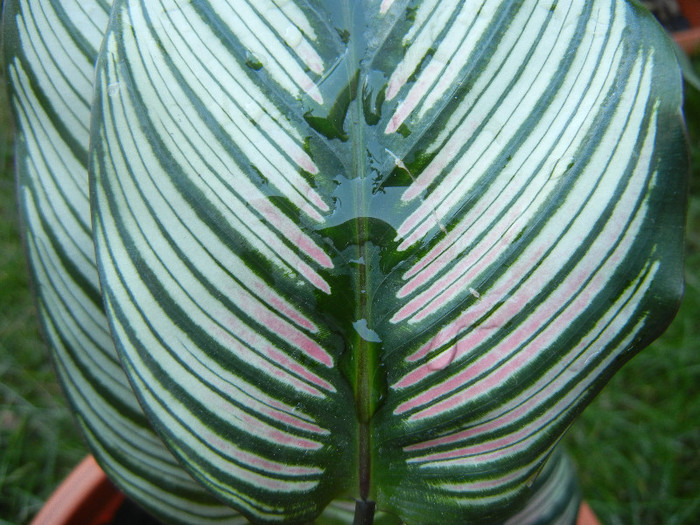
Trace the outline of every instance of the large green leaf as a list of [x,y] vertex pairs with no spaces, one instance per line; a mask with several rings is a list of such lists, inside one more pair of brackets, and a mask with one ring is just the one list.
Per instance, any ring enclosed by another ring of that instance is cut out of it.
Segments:
[[[3,29],[6,58],[17,122],[17,170],[24,225],[43,326],[54,353],[57,370],[89,444],[114,481],[142,505],[168,522],[193,523],[236,521],[235,514],[206,498],[166,453],[145,422],[119,366],[101,311],[92,251],[86,183],[87,119],[92,88],[92,66],[107,18],[107,6],[86,2],[29,2],[8,2]],[[541,520],[562,512],[561,505],[568,505],[574,512],[576,501],[570,498],[571,487],[561,480],[571,476],[565,463],[557,461],[551,475],[541,475],[537,495],[515,519],[520,525],[533,516]],[[323,523],[347,523],[353,520],[353,501],[334,501],[319,520]],[[389,516],[379,514],[377,523],[393,522]]]
[[5,59],[17,129],[16,144],[17,182],[24,236],[43,331],[50,345],[59,377],[89,446],[113,481],[149,511],[173,523],[245,523],[241,516],[218,502],[192,480],[163,445],[146,420],[122,369],[109,333],[102,306],[91,231],[87,165],[91,98],[93,90],[94,62],[108,22],[109,4],[95,0],[7,0],[4,4],[3,36]]
[[618,0],[479,0],[287,1],[117,0],[98,64],[91,147],[92,202],[98,265],[113,335],[137,396],[169,447],[198,480],[240,512],[256,521],[309,520],[336,496],[365,499],[411,523],[491,523],[508,519],[531,498],[533,481],[569,424],[616,369],[664,329],[677,307],[682,287],[681,257],[687,161],[680,109],[680,76],[666,35],[638,5]]

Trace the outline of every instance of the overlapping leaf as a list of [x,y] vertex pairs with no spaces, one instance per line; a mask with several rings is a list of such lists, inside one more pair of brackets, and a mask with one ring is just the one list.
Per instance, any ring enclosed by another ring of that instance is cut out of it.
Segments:
[[[112,330],[138,397],[173,451],[202,483],[244,514],[257,520],[310,519],[336,496],[369,498],[410,523],[493,522],[510,518],[531,494],[532,482],[567,426],[614,370],[664,328],[677,304],[681,286],[680,260],[686,163],[680,116],[680,82],[666,38],[648,17],[628,2],[606,0],[562,2],[485,0],[323,2],[118,0],[100,60],[92,131],[93,205],[98,258]],[[553,487],[561,472],[553,464],[536,487]]]
[[24,234],[44,332],[52,349],[57,371],[89,446],[111,478],[145,508],[173,523],[242,523],[246,521],[234,511],[218,502],[195,482],[179,465],[150,427],[128,383],[111,340],[103,310],[95,262],[91,228],[87,166],[91,99],[93,90],[94,62],[108,22],[109,6],[106,2],[55,0],[8,0],[4,7],[3,33],[6,63],[17,127],[17,174]]

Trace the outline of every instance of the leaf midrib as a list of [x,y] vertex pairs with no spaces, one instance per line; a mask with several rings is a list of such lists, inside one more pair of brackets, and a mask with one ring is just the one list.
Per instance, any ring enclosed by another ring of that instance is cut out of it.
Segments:
[[[370,343],[356,333],[354,349],[356,366],[355,387],[355,400],[357,423],[359,496],[364,502],[369,498],[371,479],[371,435],[370,428],[372,389],[370,368],[372,363]],[[366,75],[361,69],[359,56],[364,56],[364,50],[359,54],[357,47],[363,39],[350,38],[349,60],[345,61],[348,80],[358,82],[354,90],[356,95],[351,102],[351,108],[347,115],[350,119],[348,123],[352,155],[352,173],[362,181],[367,175],[365,149],[365,127],[363,123],[362,107],[358,102],[357,98],[362,80]],[[354,187],[358,193],[353,200],[356,204],[355,216],[357,223],[356,236],[357,260],[367,262],[367,256],[365,243],[368,224],[366,195],[364,189],[365,185],[361,184]],[[368,298],[369,292],[369,280],[366,264],[358,264],[357,286],[355,290],[356,320],[370,320],[371,302]],[[362,10],[351,8],[350,2],[343,2],[342,12],[347,26],[351,28],[351,34],[358,34],[359,29],[364,26]],[[354,68],[360,68],[359,73]]]

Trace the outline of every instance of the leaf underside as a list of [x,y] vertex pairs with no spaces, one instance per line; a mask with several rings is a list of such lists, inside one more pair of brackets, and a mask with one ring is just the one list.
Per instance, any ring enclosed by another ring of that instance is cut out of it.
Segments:
[[[89,158],[95,249],[107,316],[119,356],[142,408],[174,455],[211,492],[250,520],[301,522],[315,518],[333,499],[366,499],[407,523],[572,523],[578,510],[568,462],[551,452],[567,427],[618,367],[657,336],[671,320],[682,290],[681,258],[687,163],[680,108],[680,77],[667,39],[648,14],[627,1],[447,0],[278,1],[116,0],[98,62],[88,152],[86,116],[75,114],[83,134],[67,135],[69,117],[57,110],[44,83],[38,100],[17,96],[16,108],[50,106],[56,134],[76,159],[80,200],[75,202],[83,253],[92,252],[84,167]],[[42,199],[61,191],[35,190],[29,177],[24,205],[30,236],[60,221],[44,214]],[[68,279],[88,290],[93,306],[100,303],[93,259],[70,260]],[[344,519],[352,513],[338,502],[322,520]],[[106,395],[101,381],[92,381],[100,398],[115,405],[122,394]],[[16,52],[15,85],[31,60]],[[148,429],[130,393],[131,419]],[[48,231],[46,244],[64,245],[62,233]],[[80,412],[86,391],[68,392]],[[44,323],[49,333],[55,315],[47,306]],[[118,367],[109,340],[101,350]],[[88,76],[79,111],[88,108]],[[32,261],[51,260],[29,249]],[[92,312],[105,336],[105,319]],[[22,130],[37,127],[28,116]],[[120,390],[128,386],[118,370]]]

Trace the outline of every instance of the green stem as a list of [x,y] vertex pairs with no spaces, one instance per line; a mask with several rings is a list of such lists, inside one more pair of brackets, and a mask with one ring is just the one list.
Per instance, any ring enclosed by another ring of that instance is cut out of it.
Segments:
[[[369,354],[371,350],[369,343],[360,337],[357,342],[356,404],[356,411],[358,419],[358,441],[359,485],[360,497],[364,500],[368,499],[370,487],[371,459],[370,446],[370,421],[371,415],[370,411],[371,391],[370,373],[371,359]],[[367,313],[366,294],[359,294],[358,308],[363,318]],[[367,278],[365,266],[360,264],[360,283],[365,283]],[[361,257],[365,255],[364,244],[359,249]],[[364,226],[364,222],[360,222],[361,228]]]
[[[355,524],[373,524],[374,502],[367,502],[370,492],[371,468],[371,431],[370,426],[372,390],[371,372],[372,366],[372,344],[361,337],[357,338],[356,353],[355,399],[358,422],[358,478],[360,499],[356,503]],[[350,56],[346,62],[347,75],[353,84],[349,94],[351,100],[347,117],[349,128],[353,130],[352,145],[353,171],[360,181],[367,178],[367,158],[365,144],[362,107],[356,96],[360,92],[361,72],[360,56],[357,52],[357,45],[362,45],[361,39],[349,47]],[[367,261],[366,250],[367,212],[369,207],[364,184],[356,195],[358,228],[357,233],[357,260]],[[367,299],[370,294],[366,264],[359,264],[358,287],[356,291],[356,320],[370,322],[370,306]],[[345,24],[350,30],[350,34],[360,34],[359,28],[364,27],[363,11],[352,2],[345,0],[342,7]]]

